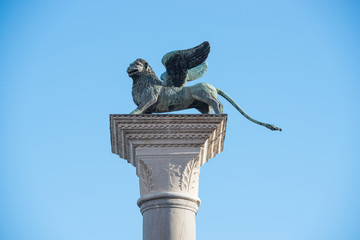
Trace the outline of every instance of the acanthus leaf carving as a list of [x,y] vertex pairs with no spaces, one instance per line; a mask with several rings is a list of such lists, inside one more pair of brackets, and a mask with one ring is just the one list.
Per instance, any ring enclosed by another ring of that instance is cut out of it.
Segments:
[[200,168],[199,163],[199,157],[197,157],[188,162],[185,167],[182,175],[181,184],[181,189],[183,190],[190,191],[194,189],[197,184],[198,176]]
[[180,177],[181,179],[181,175],[180,168],[181,170],[181,165],[178,165],[170,163],[169,165],[170,183],[170,187],[176,189],[181,188]]
[[150,167],[142,160],[139,160],[140,174],[142,181],[146,191],[149,192],[151,192],[153,189],[153,180],[152,171]]

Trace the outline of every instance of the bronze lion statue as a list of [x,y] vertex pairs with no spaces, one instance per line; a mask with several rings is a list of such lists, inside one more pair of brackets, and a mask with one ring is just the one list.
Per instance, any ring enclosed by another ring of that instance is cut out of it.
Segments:
[[138,107],[130,113],[133,114],[143,114],[160,113],[176,111],[194,108],[203,114],[211,114],[213,110],[217,114],[223,114],[223,106],[217,96],[220,95],[230,102],[241,114],[251,121],[258,124],[266,127],[272,130],[280,130],[282,129],[271,124],[261,122],[254,119],[247,115],[233,99],[221,90],[207,83],[199,83],[189,87],[185,87],[186,82],[194,80],[200,77],[206,72],[207,66],[205,61],[210,51],[210,46],[208,42],[204,42],[197,47],[185,50],[174,51],[166,54],[161,61],[166,66],[166,72],[160,77],[164,80],[160,81],[146,60],[140,58],[131,63],[127,70],[128,75],[133,79],[132,95],[134,102]]

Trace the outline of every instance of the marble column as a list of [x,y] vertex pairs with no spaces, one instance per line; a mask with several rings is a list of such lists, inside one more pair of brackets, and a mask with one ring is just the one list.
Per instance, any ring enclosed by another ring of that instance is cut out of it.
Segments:
[[140,187],[140,197],[137,203],[143,216],[143,240],[196,240],[196,222],[195,218],[200,202],[198,191],[200,167],[210,159],[222,151],[225,136],[227,115],[186,115],[180,114],[158,115],[128,115],[112,114],[110,118],[112,152],[131,163],[136,169]]

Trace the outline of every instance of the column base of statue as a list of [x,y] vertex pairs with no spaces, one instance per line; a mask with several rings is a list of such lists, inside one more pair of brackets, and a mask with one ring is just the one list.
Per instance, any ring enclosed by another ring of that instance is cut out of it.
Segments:
[[143,240],[196,240],[196,215],[200,202],[198,191],[200,167],[222,150],[226,127],[227,115],[184,115],[170,114],[168,115],[110,115],[112,151],[136,167],[136,173],[139,178],[140,192],[140,198],[138,202],[143,218]]

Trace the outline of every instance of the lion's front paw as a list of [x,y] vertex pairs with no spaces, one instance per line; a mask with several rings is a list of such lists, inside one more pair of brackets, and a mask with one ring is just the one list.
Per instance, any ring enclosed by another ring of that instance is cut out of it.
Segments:
[[137,109],[136,109],[129,114],[141,114],[141,111]]

